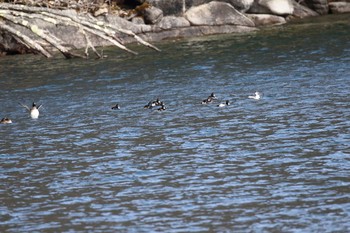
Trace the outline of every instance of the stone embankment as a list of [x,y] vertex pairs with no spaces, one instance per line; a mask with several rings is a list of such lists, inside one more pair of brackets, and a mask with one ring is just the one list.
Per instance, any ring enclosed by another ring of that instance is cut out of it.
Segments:
[[[94,22],[98,25],[110,25],[122,29],[122,31],[112,31],[115,35],[115,39],[122,45],[141,40],[152,42],[172,38],[179,38],[218,34],[251,32],[265,26],[284,24],[290,20],[329,14],[350,13],[350,0],[337,1],[319,0],[221,0],[214,1],[206,0],[138,0],[132,1],[123,0],[124,5],[133,1],[138,3],[127,11],[121,9],[112,11],[110,5],[103,4],[92,12],[94,16]],[[116,44],[90,31],[85,32],[83,28],[78,25],[69,24],[68,21],[60,20],[53,22],[52,17],[50,20],[43,18],[17,15],[8,16],[5,8],[0,2],[0,53],[20,53],[33,52],[33,48],[29,49],[16,36],[5,29],[12,28],[25,35],[29,34],[31,27],[24,27],[18,21],[25,19],[54,37],[58,37],[62,44],[72,49],[80,49],[92,46],[106,46]],[[32,41],[38,41],[38,44],[51,51],[58,50],[56,46],[35,35]],[[74,17],[78,16],[82,19],[91,19],[91,15],[79,13],[73,9],[65,10],[67,15]],[[133,33],[123,33],[124,29]],[[13,20],[12,16],[18,18]]]

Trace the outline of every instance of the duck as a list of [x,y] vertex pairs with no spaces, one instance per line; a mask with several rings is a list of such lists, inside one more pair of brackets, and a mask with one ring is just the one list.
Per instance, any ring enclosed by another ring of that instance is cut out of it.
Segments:
[[161,106],[162,104],[162,103],[158,97],[156,100],[150,101],[146,106],[145,104],[144,108],[150,109],[156,106]]
[[12,122],[12,120],[6,117],[4,118],[2,118],[0,122],[0,124],[11,124]]
[[253,96],[248,96],[248,98],[257,100],[261,99],[261,94],[259,92],[255,92],[255,95]]
[[154,101],[150,101],[147,105],[144,106],[144,108],[150,109],[154,107],[156,105],[152,102]]
[[162,106],[163,102],[160,101],[158,97],[155,102],[154,100],[153,103],[155,106]]
[[207,104],[212,102],[212,101],[217,99],[216,95],[213,93],[211,93],[206,99],[202,100],[201,104]]
[[216,106],[220,107],[224,107],[230,105],[229,99],[228,101],[227,99],[225,103],[221,103],[218,105]]
[[212,100],[208,98],[203,100],[202,100],[201,104],[207,104],[212,101]]
[[110,109],[115,110],[120,109],[120,108],[119,104],[117,104]]
[[38,107],[37,105],[34,101],[31,108],[28,107],[28,106],[21,103],[19,103],[22,107],[26,108],[30,113],[30,115],[32,119],[36,119],[38,118],[40,113],[39,114],[39,110],[42,106],[42,105],[41,103]]
[[161,107],[156,110],[161,111],[167,110],[166,109],[166,108],[163,102],[161,102]]
[[214,93],[210,93],[212,94],[207,98],[211,98],[212,100],[217,99],[216,95]]

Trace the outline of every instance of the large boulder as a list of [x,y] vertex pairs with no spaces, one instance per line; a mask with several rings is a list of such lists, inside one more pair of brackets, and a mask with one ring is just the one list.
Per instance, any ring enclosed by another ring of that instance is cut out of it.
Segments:
[[[148,0],[149,3],[154,6],[159,8],[163,10],[164,15],[181,15],[188,9],[192,7],[197,6],[211,2],[212,0]],[[228,3],[235,7],[238,11],[244,12],[248,10],[251,6],[253,4],[254,0],[218,0],[216,1],[224,2]]]
[[126,28],[131,31],[135,33],[142,33],[151,31],[152,29],[151,25],[141,24],[136,24],[129,21],[123,18],[110,14],[107,15],[103,17],[100,16],[98,19],[102,20],[100,21],[105,21],[109,23],[114,25],[118,25],[121,28]]
[[294,14],[287,18],[289,19],[298,18],[303,18],[316,16],[320,15],[318,13],[305,6],[300,4],[296,2],[293,2],[294,9],[293,13]]
[[247,14],[248,17],[254,22],[256,26],[274,25],[277,25],[286,23],[286,21],[284,17],[274,15],[266,14]]
[[329,4],[330,12],[334,14],[343,13],[350,13],[350,5],[350,1],[348,0],[349,2],[330,2]]
[[251,27],[231,25],[222,25],[220,26],[199,26],[185,27],[177,28],[169,30],[161,30],[156,32],[152,32],[141,35],[140,36],[144,39],[148,41],[158,41],[166,39],[175,38],[179,38],[194,37],[207,35],[235,33],[241,33],[254,32],[258,30],[256,27]]
[[145,23],[144,18],[140,16],[136,16],[138,17],[134,17],[130,20],[133,24],[140,25],[144,25]]
[[303,3],[304,4],[311,9],[322,15],[327,14],[328,14],[329,11],[328,0],[304,0]]
[[253,6],[251,7],[249,11],[250,13],[265,14],[271,14],[280,15],[284,16],[293,14],[294,9],[293,4],[291,0],[259,0],[254,2]]
[[250,9],[251,5],[252,6],[254,2],[254,0],[224,0],[224,2],[230,3],[232,6],[241,12],[245,12]]
[[160,22],[163,17],[163,11],[160,9],[153,6],[152,6],[144,9],[142,13],[144,18],[145,23],[148,24],[155,24],[159,22]]
[[188,20],[187,20],[183,17],[170,16],[166,16],[156,25],[154,25],[160,29],[166,30],[175,28],[188,27],[190,26],[190,24]]
[[213,26],[222,25],[237,25],[254,27],[255,26],[252,20],[251,20],[243,14],[238,11],[231,5],[223,2],[213,1],[213,2],[190,8],[184,15],[187,20],[193,25],[209,25]]

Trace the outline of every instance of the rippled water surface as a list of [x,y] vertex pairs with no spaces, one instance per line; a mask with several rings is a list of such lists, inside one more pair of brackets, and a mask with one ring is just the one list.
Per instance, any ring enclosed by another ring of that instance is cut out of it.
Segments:
[[[138,56],[129,55],[116,49],[109,49],[104,52],[110,56],[104,60],[84,60],[44,59],[38,56],[21,56],[0,58],[0,117],[10,117],[14,124],[0,125],[0,232],[9,232],[350,232],[350,22],[347,16],[336,20],[332,18],[322,22],[297,23],[266,29],[256,33],[236,36],[231,35],[163,42],[156,45],[164,52],[158,53],[136,45],[133,49],[139,52]],[[18,102],[30,105],[33,100],[42,105],[39,119],[33,121]],[[151,100],[158,98],[166,103],[167,111],[142,108]],[[213,91],[219,99],[208,105],[200,104]],[[256,90],[264,93],[261,100],[248,99]],[[217,104],[230,99],[230,106],[218,109]],[[120,103],[121,109],[113,111],[110,106]]]

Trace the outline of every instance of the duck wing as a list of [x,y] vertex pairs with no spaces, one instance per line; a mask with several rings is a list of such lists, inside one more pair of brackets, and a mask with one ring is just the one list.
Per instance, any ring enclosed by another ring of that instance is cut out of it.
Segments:
[[30,108],[28,106],[21,103],[19,103],[21,106],[25,108],[29,111],[30,111]]

